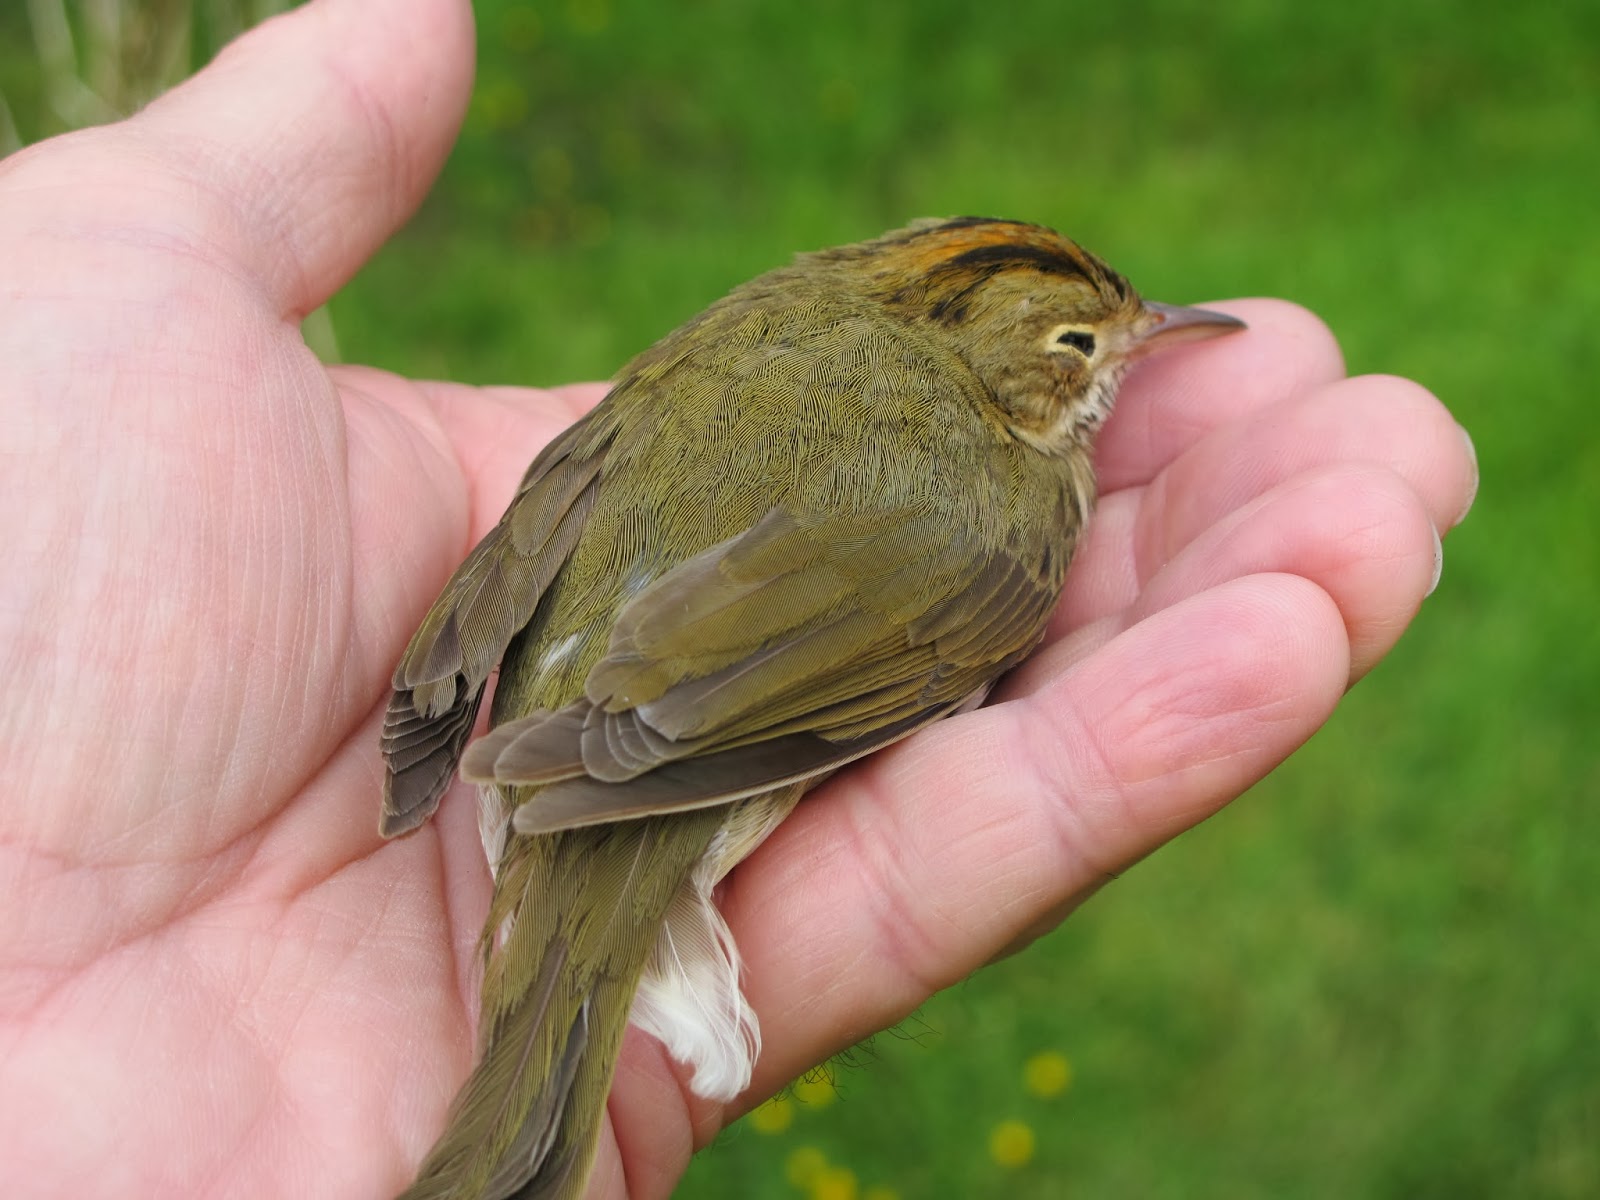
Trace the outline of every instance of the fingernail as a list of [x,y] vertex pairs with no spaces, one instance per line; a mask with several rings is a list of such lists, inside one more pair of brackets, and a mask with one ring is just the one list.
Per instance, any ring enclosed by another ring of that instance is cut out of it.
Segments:
[[1442,575],[1443,561],[1443,550],[1442,541],[1437,529],[1433,529],[1429,521],[1434,543],[1434,562],[1431,581],[1425,593],[1425,598],[1432,595],[1439,583]]
[[1472,482],[1464,507],[1452,523],[1451,528],[1458,526],[1466,517],[1472,508],[1479,487],[1480,477],[1477,457],[1474,444],[1470,435],[1464,427],[1458,426],[1472,465]]

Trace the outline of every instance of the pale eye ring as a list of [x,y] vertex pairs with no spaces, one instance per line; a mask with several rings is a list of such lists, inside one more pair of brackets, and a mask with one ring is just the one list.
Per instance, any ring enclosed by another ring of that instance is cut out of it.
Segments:
[[1092,328],[1083,325],[1065,324],[1053,328],[1045,338],[1045,347],[1048,353],[1076,353],[1086,359],[1092,359],[1096,349],[1096,339]]

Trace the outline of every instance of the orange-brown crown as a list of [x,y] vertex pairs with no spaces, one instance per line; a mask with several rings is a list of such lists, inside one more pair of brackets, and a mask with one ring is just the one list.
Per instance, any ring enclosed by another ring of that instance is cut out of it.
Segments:
[[1119,307],[1132,299],[1132,289],[1123,277],[1098,258],[1068,238],[1042,226],[994,218],[960,217],[941,221],[923,221],[871,241],[831,252],[841,257],[870,259],[872,274],[886,301],[919,305],[935,320],[958,323],[964,317],[966,303],[977,288],[998,273],[1016,271],[1077,278],[1100,293],[1111,307]]

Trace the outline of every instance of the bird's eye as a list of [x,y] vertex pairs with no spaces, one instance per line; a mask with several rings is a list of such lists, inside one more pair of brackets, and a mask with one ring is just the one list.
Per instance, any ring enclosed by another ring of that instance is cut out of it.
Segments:
[[1072,350],[1087,358],[1093,358],[1096,346],[1095,334],[1090,330],[1079,326],[1057,326],[1047,338],[1047,349],[1056,352]]

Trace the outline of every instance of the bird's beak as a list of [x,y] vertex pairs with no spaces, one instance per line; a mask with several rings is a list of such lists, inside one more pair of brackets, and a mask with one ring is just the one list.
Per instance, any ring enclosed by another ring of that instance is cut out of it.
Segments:
[[1178,343],[1209,338],[1246,328],[1245,322],[1233,316],[1202,308],[1173,306],[1154,301],[1143,301],[1144,314],[1137,347],[1141,352],[1158,347],[1164,348]]

